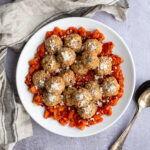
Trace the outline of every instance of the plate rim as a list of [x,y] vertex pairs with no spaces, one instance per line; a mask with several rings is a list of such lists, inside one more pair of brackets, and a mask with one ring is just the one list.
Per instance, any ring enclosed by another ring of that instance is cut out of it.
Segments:
[[[60,19],[59,19],[51,22],[47,24],[42,27],[37,31],[29,38],[27,42],[22,49],[22,50],[19,57],[17,64],[16,71],[16,85],[19,97],[23,106],[25,110],[32,119],[38,124],[42,127],[50,132],[52,132],[52,133],[66,137],[72,137],[74,138],[91,136],[102,132],[104,131],[116,123],[123,115],[126,111],[129,106],[129,105],[131,102],[133,95],[135,87],[136,77],[135,65],[134,62],[131,51],[130,50],[126,43],[123,39],[115,30],[101,22],[90,18],[80,17],[68,17]],[[125,107],[124,108],[124,109],[117,118],[108,125],[102,129],[100,130],[94,131],[96,132],[89,133],[85,135],[80,136],[74,135],[66,135],[60,134],[52,130],[50,130],[44,126],[32,117],[26,108],[22,99],[21,100],[21,95],[19,91],[19,79],[18,81],[19,77],[18,78],[19,66],[21,60],[22,62],[21,57],[22,56],[24,49],[25,49],[27,44],[34,36],[35,35],[46,26],[52,23],[54,23],[65,20],[69,20],[72,19],[78,19],[91,21],[97,23],[106,28],[110,30],[119,38],[124,45],[129,54],[130,57],[133,70],[133,87],[130,95],[129,100]]]

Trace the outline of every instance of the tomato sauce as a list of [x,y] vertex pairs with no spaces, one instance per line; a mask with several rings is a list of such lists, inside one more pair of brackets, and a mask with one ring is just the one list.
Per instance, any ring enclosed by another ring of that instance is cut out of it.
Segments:
[[[40,44],[35,55],[33,59],[29,61],[29,72],[26,77],[26,81],[25,82],[28,87],[30,92],[35,95],[34,96],[32,102],[36,104],[45,108],[44,117],[45,119],[53,117],[53,119],[57,120],[60,124],[64,126],[68,124],[68,122],[70,127],[76,127],[82,130],[86,127],[90,127],[90,126],[98,123],[103,121],[103,115],[111,116],[112,114],[112,106],[118,105],[117,104],[119,100],[123,95],[124,91],[123,89],[124,87],[124,79],[122,71],[120,65],[123,61],[124,60],[120,57],[112,53],[113,51],[114,44],[111,42],[103,43],[103,41],[105,38],[103,34],[98,30],[96,29],[94,32],[88,31],[85,28],[81,27],[78,29],[75,27],[70,27],[66,30],[61,29],[57,27],[55,27],[53,31],[47,31],[45,38],[46,39],[52,35],[53,34],[60,36],[62,40],[64,39],[66,35],[73,33],[77,33],[82,37],[83,43],[86,39],[93,38],[99,40],[103,44],[103,48],[101,54],[98,56],[104,56],[106,55],[112,58],[112,74],[109,76],[114,76],[117,80],[120,86],[120,88],[119,92],[116,96],[108,97],[104,97],[100,100],[98,101],[101,103],[101,107],[98,107],[97,113],[92,117],[94,119],[82,119],[75,108],[73,107],[69,107],[65,105],[58,105],[53,107],[49,107],[45,105],[42,101],[42,97],[39,90],[33,85],[32,80],[32,76],[34,72],[39,70],[42,69],[40,65],[41,58],[42,59],[45,55],[46,50],[43,42],[41,45]],[[77,75],[76,73],[76,81],[75,86],[76,88],[80,88],[84,86],[87,83],[94,80],[94,76],[95,74],[93,70],[89,70],[87,74],[83,75]],[[98,81],[100,84],[103,82],[103,78],[99,78]],[[51,76],[55,76],[57,75],[55,72],[51,74]]]

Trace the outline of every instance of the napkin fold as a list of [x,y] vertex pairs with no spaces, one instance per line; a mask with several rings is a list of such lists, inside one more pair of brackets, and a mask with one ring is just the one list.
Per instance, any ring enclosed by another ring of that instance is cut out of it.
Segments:
[[19,99],[18,94],[15,94],[14,89],[12,89],[5,72],[5,65],[7,50],[7,48],[12,48],[16,52],[21,52],[23,46],[34,33],[42,27],[48,23],[61,18],[77,16],[80,17],[84,16],[86,17],[90,17],[97,11],[104,11],[114,16],[115,19],[119,21],[126,21],[126,13],[129,6],[126,0],[66,0],[21,0],[10,3],[0,6],[0,150],[11,150],[17,141],[22,139],[33,135],[32,126],[30,118],[24,109]]

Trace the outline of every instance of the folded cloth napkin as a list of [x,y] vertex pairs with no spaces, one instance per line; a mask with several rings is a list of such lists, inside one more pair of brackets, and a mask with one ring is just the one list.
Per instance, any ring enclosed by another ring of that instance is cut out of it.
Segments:
[[6,75],[5,70],[4,65],[5,67],[5,61],[8,47],[13,48],[15,52],[21,52],[22,48],[29,38],[40,28],[46,24],[57,19],[74,16],[85,16],[89,17],[93,15],[97,11],[104,11],[113,15],[117,20],[122,21],[126,21],[126,14],[128,7],[128,3],[124,0],[118,1],[120,0],[36,0],[38,1],[32,0],[22,0],[0,6],[0,150],[2,149],[11,150],[16,142],[22,139],[33,135],[32,127],[31,123],[30,118],[24,109],[20,102],[18,95],[14,93],[13,88],[12,90]]

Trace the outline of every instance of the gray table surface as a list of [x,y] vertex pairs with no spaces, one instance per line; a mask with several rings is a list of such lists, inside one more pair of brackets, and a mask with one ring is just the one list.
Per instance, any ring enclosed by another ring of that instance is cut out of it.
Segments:
[[[133,1],[129,0],[130,7],[128,13],[128,20],[125,22],[119,22],[113,19],[112,16],[102,12],[97,12],[93,18],[109,26],[119,33],[123,38],[125,40],[131,51],[133,56],[136,68],[136,88],[144,81],[150,79],[150,18],[150,0],[139,0]],[[111,127],[105,131],[93,136],[82,138],[69,138],[56,135],[44,129],[32,120],[32,122],[34,133],[32,137],[27,138],[20,141],[15,145],[14,150],[70,150],[68,149],[75,150],[107,150],[109,147],[125,128],[128,124],[132,118],[136,110],[136,105],[133,99],[127,110],[123,116]],[[135,123],[127,138],[123,148],[123,150],[150,150],[150,141],[149,143],[150,135],[150,118],[149,120],[150,113],[150,109],[146,108],[141,114]],[[6,71],[9,79],[14,87],[15,89],[15,69],[19,55],[9,50],[8,52],[6,66]],[[3,4],[12,0],[0,0],[0,4]]]

